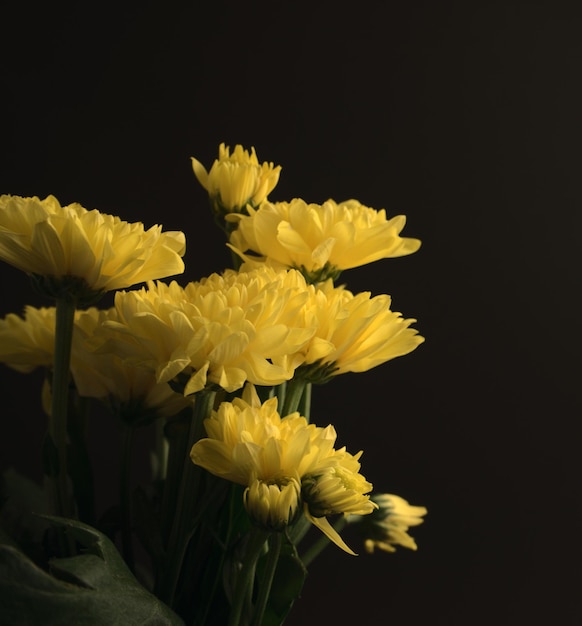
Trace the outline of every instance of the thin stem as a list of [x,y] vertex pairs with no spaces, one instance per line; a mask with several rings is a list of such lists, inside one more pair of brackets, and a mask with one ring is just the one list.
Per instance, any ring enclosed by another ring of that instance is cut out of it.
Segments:
[[[228,221],[223,218],[217,218],[217,223],[226,236],[227,243],[230,241],[231,235],[238,227],[238,223]],[[238,270],[243,263],[243,259],[231,248],[229,247],[232,266],[233,269]]]
[[231,260],[233,269],[238,270],[242,264],[242,260],[238,254],[236,254],[231,248]]
[[235,499],[239,495],[235,484],[231,483],[229,490],[228,505],[228,519],[226,533],[223,541],[219,541],[221,549],[221,553],[218,565],[210,591],[209,591],[203,614],[200,622],[201,626],[204,626],[210,610],[223,572],[223,568],[226,558],[227,550],[230,544],[233,529],[235,521]]
[[70,360],[76,301],[68,296],[56,298],[55,346],[53,367],[51,413],[49,431],[57,452],[58,464],[53,481],[56,514],[63,517],[73,517],[73,508],[69,495],[67,465],[67,420],[70,367]]
[[163,578],[160,582],[160,598],[171,607],[173,604],[185,553],[193,533],[194,520],[199,489],[200,479],[202,468],[193,464],[189,456],[192,447],[203,435],[203,422],[209,415],[213,407],[216,391],[205,389],[196,394],[186,449],[183,460],[181,481],[178,490],[174,518],[168,544],[166,569]]
[[262,579],[256,604],[254,617],[252,622],[253,626],[261,626],[263,619],[266,606],[270,593],[276,568],[281,550],[282,540],[282,533],[276,532],[269,537],[269,547],[267,560],[264,574]]
[[282,411],[284,407],[287,387],[287,383],[286,381],[278,385],[275,389],[275,394],[278,400],[278,407],[279,411]]
[[297,411],[307,382],[304,378],[294,378],[287,382],[287,386],[285,394],[285,399],[280,412],[281,416],[285,416]]
[[154,481],[163,481],[166,477],[168,463],[169,447],[164,434],[164,430],[166,419],[158,418],[155,422],[154,426],[155,430],[155,450],[157,466],[153,477]]
[[130,425],[122,424],[122,440],[120,464],[120,501],[121,523],[122,546],[124,558],[129,568],[133,571],[134,565],[134,558],[131,531],[132,526],[130,469],[131,467],[131,450],[133,439],[133,429]]
[[188,439],[189,426],[193,409],[191,407],[188,411],[184,411],[167,421],[164,430],[168,443],[168,455],[163,490],[162,501],[161,528],[164,545],[167,545],[172,525],[175,520],[175,511]]
[[71,390],[70,397],[68,420],[69,449],[68,464],[73,490],[73,494],[79,520],[91,525],[95,526],[95,504],[93,470],[87,444],[87,435],[88,415],[90,402],[88,398],[79,396],[78,392]]
[[309,423],[310,419],[311,404],[312,394],[312,383],[308,381],[305,385],[302,397],[300,402],[299,409],[300,414],[306,418]]
[[230,612],[228,626],[241,626],[243,609],[252,591],[252,587],[254,582],[254,574],[257,562],[262,553],[265,543],[269,536],[269,532],[254,526],[250,532],[241,570],[239,573],[236,584],[233,603]]
[[312,525],[305,515],[301,515],[299,519],[294,523],[289,532],[289,539],[293,545],[297,546],[307,533],[311,529]]

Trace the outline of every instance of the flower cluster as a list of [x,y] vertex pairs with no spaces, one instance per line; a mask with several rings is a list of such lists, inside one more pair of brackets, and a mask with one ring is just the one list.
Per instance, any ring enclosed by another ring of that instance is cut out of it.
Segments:
[[290,380],[298,369],[311,382],[324,382],[329,376],[349,372],[362,372],[413,350],[424,340],[411,325],[414,321],[390,310],[390,296],[371,297],[369,293],[353,294],[344,288],[334,286],[330,281],[317,286],[307,284],[301,273],[296,270],[277,270],[267,265],[253,265],[240,271],[228,270],[182,287],[177,283],[150,282],[143,289],[118,292],[115,298],[115,316],[105,322],[96,333],[102,351],[108,350],[154,372],[158,382],[169,382],[179,378],[186,395],[196,393],[211,383],[231,392],[241,389],[247,380],[256,385],[271,386]]
[[[360,456],[337,446],[334,425],[320,426],[311,410],[312,384],[323,385],[343,373],[363,373],[415,350],[424,340],[407,317],[392,309],[391,295],[356,292],[335,283],[342,272],[368,263],[415,253],[421,241],[401,235],[407,218],[371,208],[355,200],[309,203],[300,198],[278,203],[267,198],[278,183],[281,167],[259,162],[255,150],[222,145],[210,171],[192,157],[194,174],[206,191],[216,220],[227,237],[235,266],[187,284],[161,281],[184,271],[185,234],[150,228],[74,204],[63,206],[54,198],[0,196],[0,258],[30,275],[35,287],[55,301],[53,307],[25,307],[22,315],[10,314],[0,321],[0,361],[23,374],[44,367],[43,405],[48,420],[44,456],[51,513],[68,524],[94,523],[92,472],[86,437],[88,399],[107,406],[120,423],[122,457],[119,474],[119,501],[112,530],[110,515],[102,523],[116,538],[128,567],[136,570],[134,544],[138,538],[151,558],[152,593],[189,623],[202,623],[214,611],[214,623],[259,624],[268,609],[269,623],[280,624],[300,592],[309,562],[331,541],[347,553],[356,554],[339,534],[345,522],[359,525],[366,551],[394,551],[394,545],[417,549],[408,529],[421,523],[427,509],[410,505],[397,495],[377,494],[361,472]],[[133,430],[152,426],[154,441],[150,454],[156,465],[151,486],[132,495],[129,476],[135,452]],[[302,539],[313,525],[324,535],[300,555]],[[82,558],[66,536],[57,537],[62,556]],[[113,306],[102,310],[93,305],[107,290],[116,290]],[[293,585],[276,574],[280,556],[293,579]]]
[[271,529],[282,530],[294,520],[298,510],[303,510],[307,518],[341,548],[353,554],[326,519],[328,515],[347,513],[367,515],[376,507],[367,494],[373,487],[359,472],[361,452],[354,457],[343,448],[337,450],[333,448],[336,438],[335,430],[331,425],[325,428],[317,427],[295,412],[282,418],[277,410],[277,398],[272,398],[261,404],[253,385],[247,385],[241,398],[222,403],[205,423],[208,438],[201,439],[193,447],[190,453],[192,460],[214,474],[245,486],[245,508],[256,522]]

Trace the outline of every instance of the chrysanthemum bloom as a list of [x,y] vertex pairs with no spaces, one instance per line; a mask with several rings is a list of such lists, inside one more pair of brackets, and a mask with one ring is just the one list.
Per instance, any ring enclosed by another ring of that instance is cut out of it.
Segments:
[[[75,323],[71,363],[72,376],[77,390],[80,396],[98,399],[110,408],[113,413],[133,426],[148,423],[159,417],[171,417],[192,403],[188,399],[172,390],[168,383],[158,383],[153,373],[145,368],[137,366],[115,354],[98,350],[99,342],[106,341],[107,331],[97,334],[98,329],[103,330],[103,322],[115,320],[115,309],[101,310],[91,308],[78,314]],[[96,344],[95,337],[100,338]]]
[[315,318],[316,332],[300,355],[293,355],[294,363],[301,359],[303,364],[298,373],[313,382],[322,383],[337,375],[348,372],[364,372],[390,360],[411,352],[425,340],[416,329],[409,327],[417,320],[403,318],[400,312],[391,311],[391,297],[384,294],[372,297],[369,292],[353,293],[341,287],[335,287],[330,279],[326,282],[311,288],[309,301],[303,313],[311,319]]
[[376,548],[389,552],[395,552],[397,545],[413,550],[417,549],[416,541],[407,533],[409,528],[420,524],[424,521],[422,517],[427,514],[427,508],[419,506],[412,506],[405,500],[397,495],[389,494],[372,494],[372,500],[380,507],[367,517],[353,516],[348,516],[347,521],[351,523],[356,523],[360,524],[360,530],[365,539],[365,550],[372,554]]
[[257,209],[249,208],[248,215],[237,216],[238,228],[231,234],[230,241],[233,247],[242,252],[253,252],[265,258],[267,262],[300,269],[313,282],[323,281],[329,277],[336,278],[342,270],[358,267],[380,259],[408,255],[418,250],[421,242],[417,239],[399,237],[406,221],[405,216],[400,215],[387,220],[385,210],[376,210],[365,206],[354,199],[338,203],[331,199],[321,204],[309,204],[301,199],[295,199],[290,202],[263,202]]
[[36,308],[32,306],[26,306],[22,317],[12,313],[0,320],[0,361],[13,369],[23,373],[29,373],[38,367],[50,368],[53,362],[54,354],[55,319],[55,307],[49,307]]
[[366,514],[371,510],[369,498],[366,494],[372,490],[372,485],[359,473],[360,467],[359,459],[362,453],[351,455],[343,448],[334,452],[331,458],[332,464],[320,472],[303,478],[303,493],[309,504],[308,508],[311,515],[321,517],[339,513],[350,514]]
[[221,275],[216,274],[183,288],[175,284],[149,283],[147,289],[116,293],[115,302],[117,319],[104,325],[117,334],[111,337],[107,349],[153,370],[159,382],[168,382],[180,376],[186,394],[196,393],[209,384],[217,385],[228,391],[234,391],[242,387],[247,380],[258,385],[277,385],[291,378],[298,361],[285,356],[297,353],[313,335],[314,329],[297,323],[298,313],[308,299],[306,283],[300,273],[293,271],[277,271],[264,266],[243,274],[229,269]]
[[[106,321],[114,318],[114,310],[102,310],[92,307],[86,310],[77,310],[75,314],[71,361],[71,373],[79,396],[97,399],[105,403],[117,414],[131,416],[142,421],[159,416],[164,417],[173,415],[191,403],[180,394],[175,393],[167,384],[159,384],[152,373],[143,368],[133,366],[115,354],[95,352],[94,338],[97,329]],[[11,313],[0,321],[0,362],[22,373],[28,373],[39,367],[52,368],[54,356],[56,308],[52,307],[37,308],[28,305],[22,317]],[[93,346],[88,347],[91,339]]]
[[160,226],[154,226],[145,231],[142,223],[126,223],[118,217],[86,209],[76,203],[62,207],[53,195],[41,200],[36,197],[25,198],[17,196],[3,195],[0,199],[0,259],[34,276],[43,278],[40,282],[43,290],[51,296],[59,296],[66,290],[73,290],[77,296],[87,299],[102,292],[131,286],[137,283],[178,274],[184,272],[183,256],[185,249],[185,238],[182,232],[162,232]]
[[281,167],[267,162],[259,163],[254,147],[250,151],[244,150],[241,145],[236,145],[231,155],[229,147],[222,143],[219,147],[219,157],[214,162],[209,173],[198,160],[192,157],[192,164],[195,175],[199,182],[207,191],[216,216],[223,217],[229,213],[246,211],[247,205],[256,206],[262,202],[275,187],[279,179]]
[[340,547],[348,552],[354,554],[326,519],[327,515],[346,513],[368,514],[376,507],[366,493],[373,487],[359,472],[359,455],[353,457],[345,449],[335,450],[336,433],[332,426],[321,428],[309,423],[296,412],[282,418],[277,411],[277,399],[273,398],[261,404],[253,386],[247,384],[241,397],[221,404],[204,423],[208,437],[198,441],[191,450],[191,460],[213,474],[247,487],[244,497],[246,510],[256,523],[278,531],[293,521],[297,512],[303,510],[308,519]]

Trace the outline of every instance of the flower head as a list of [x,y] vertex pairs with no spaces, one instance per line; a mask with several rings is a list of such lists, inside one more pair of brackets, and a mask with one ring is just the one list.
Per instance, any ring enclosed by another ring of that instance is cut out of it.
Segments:
[[282,418],[277,411],[277,399],[273,398],[261,404],[252,385],[246,385],[242,398],[221,404],[205,422],[208,437],[195,442],[190,454],[192,461],[218,476],[245,486],[245,506],[254,521],[272,529],[290,524],[300,504],[308,519],[344,550],[353,554],[327,520],[326,515],[348,513],[369,514],[375,507],[366,494],[373,487],[359,472],[359,455],[353,456],[343,449],[334,449],[336,434],[332,426],[322,428],[310,423],[296,412]]
[[335,461],[320,473],[313,473],[304,477],[303,482],[303,493],[308,504],[309,512],[316,517],[322,517],[339,513],[350,514],[368,514],[372,509],[369,496],[363,496],[372,490],[372,485],[359,473],[360,467],[359,459],[362,453],[354,456],[346,452],[344,448],[334,452]]
[[336,278],[342,270],[353,268],[384,258],[397,257],[410,254],[418,250],[421,242],[417,239],[399,237],[407,219],[402,214],[387,221],[385,209],[378,211],[353,200],[337,203],[331,199],[321,204],[309,204],[301,199],[295,199],[290,202],[264,202],[256,209],[250,208],[247,215],[237,215],[238,227],[231,235],[231,245],[241,252],[251,251],[264,257],[267,262],[300,269],[311,282],[320,282],[330,277]]
[[40,285],[44,292],[52,296],[62,295],[63,290],[72,291],[76,297],[87,300],[105,291],[128,287],[137,283],[181,273],[185,269],[182,259],[185,249],[185,238],[182,232],[162,232],[160,226],[154,226],[145,231],[142,223],[126,223],[118,217],[83,208],[80,204],[61,205],[53,195],[43,199],[4,195],[0,199],[0,259],[36,277],[41,277]]
[[321,383],[336,375],[348,372],[363,372],[412,351],[425,340],[416,329],[409,327],[417,320],[403,318],[400,312],[391,311],[391,297],[384,294],[373,297],[369,292],[353,293],[342,287],[334,287],[333,282],[329,280],[310,289],[310,298],[303,312],[315,327],[315,333],[299,355],[293,355],[294,361],[300,360],[302,364],[300,373],[312,382]]
[[229,269],[182,288],[174,282],[169,285],[151,282],[146,289],[117,293],[115,298],[116,320],[105,324],[112,333],[104,348],[117,353],[154,371],[159,382],[168,382],[180,376],[186,394],[196,393],[211,383],[229,391],[240,389],[247,380],[257,385],[275,385],[291,379],[297,362],[285,357],[297,353],[313,335],[314,329],[298,323],[298,314],[308,298],[305,281],[299,272],[279,271],[263,266],[252,271],[241,273]]
[[32,306],[25,306],[23,317],[12,313],[7,315],[4,319],[0,319],[0,361],[13,369],[23,373],[29,373],[38,367],[50,368],[53,364],[54,354],[55,328],[55,307],[49,307],[36,308]]
[[422,518],[427,512],[426,507],[412,506],[405,500],[397,495],[389,494],[373,494],[372,499],[379,507],[369,516],[364,517],[358,516],[348,516],[348,523],[359,523],[361,532],[365,539],[365,550],[372,554],[376,548],[388,552],[395,552],[397,545],[413,550],[417,549],[416,541],[407,533],[409,527],[417,526],[423,522]]
[[[91,307],[85,310],[77,310],[75,314],[71,354],[71,374],[79,396],[97,399],[110,407],[113,412],[124,419],[142,423],[158,417],[167,417],[175,414],[191,403],[180,394],[176,393],[166,384],[158,384],[152,372],[134,365],[115,354],[108,352],[99,352],[95,337],[101,337],[101,342],[107,340],[101,329],[105,322],[115,319],[115,309],[103,310]],[[54,357],[56,307],[38,308],[27,306],[22,317],[11,313],[0,321],[0,361],[12,368],[23,373],[28,373],[39,367],[52,368]]]
[[135,426],[148,423],[157,418],[173,416],[186,407],[191,405],[191,401],[175,391],[166,383],[159,383],[151,371],[134,364],[114,353],[99,350],[99,342],[107,341],[107,330],[103,331],[104,322],[115,320],[115,309],[101,310],[91,308],[77,314],[71,360],[71,373],[79,395],[97,399],[107,405],[113,413],[128,423]]
[[192,157],[192,164],[195,175],[202,186],[207,190],[215,215],[222,217],[229,213],[246,211],[247,205],[256,206],[260,204],[276,186],[282,166],[276,166],[272,163],[259,163],[254,147],[250,151],[244,150],[241,145],[236,145],[231,155],[229,147],[222,143],[219,147],[219,157],[214,162],[209,173],[198,160]]

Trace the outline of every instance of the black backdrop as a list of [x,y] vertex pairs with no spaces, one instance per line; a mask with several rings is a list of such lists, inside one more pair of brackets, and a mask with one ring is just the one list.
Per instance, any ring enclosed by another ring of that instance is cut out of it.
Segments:
[[[353,451],[364,449],[363,470],[378,490],[393,492],[430,509],[425,524],[414,531],[420,550],[353,558],[332,547],[316,561],[289,623],[394,623],[451,625],[580,624],[582,618],[578,423],[581,419],[578,310],[580,206],[581,19],[572,6],[551,2],[358,2],[345,6],[329,2],[144,2],[108,7],[102,3],[20,4],[2,16],[2,116],[0,192],[21,195],[56,195],[58,199],[187,233],[185,283],[228,265],[221,234],[213,225],[204,192],[191,173],[190,155],[211,166],[219,143],[255,145],[259,158],[283,165],[281,180],[270,198],[281,201],[300,196],[311,202],[355,197],[366,205],[409,216],[404,234],[424,240],[415,256],[381,262],[343,274],[351,290],[392,294],[395,309],[418,319],[417,327],[427,340],[416,352],[364,374],[344,377],[314,391],[315,421],[336,424],[340,442]],[[1,464],[39,477],[38,446],[45,427],[38,413],[38,375],[22,376],[3,367]],[[105,415],[91,428],[93,455],[105,478],[98,491],[101,507],[111,504],[115,465],[114,427]],[[31,293],[25,275],[2,264],[0,314],[20,311],[25,303],[46,304]]]

